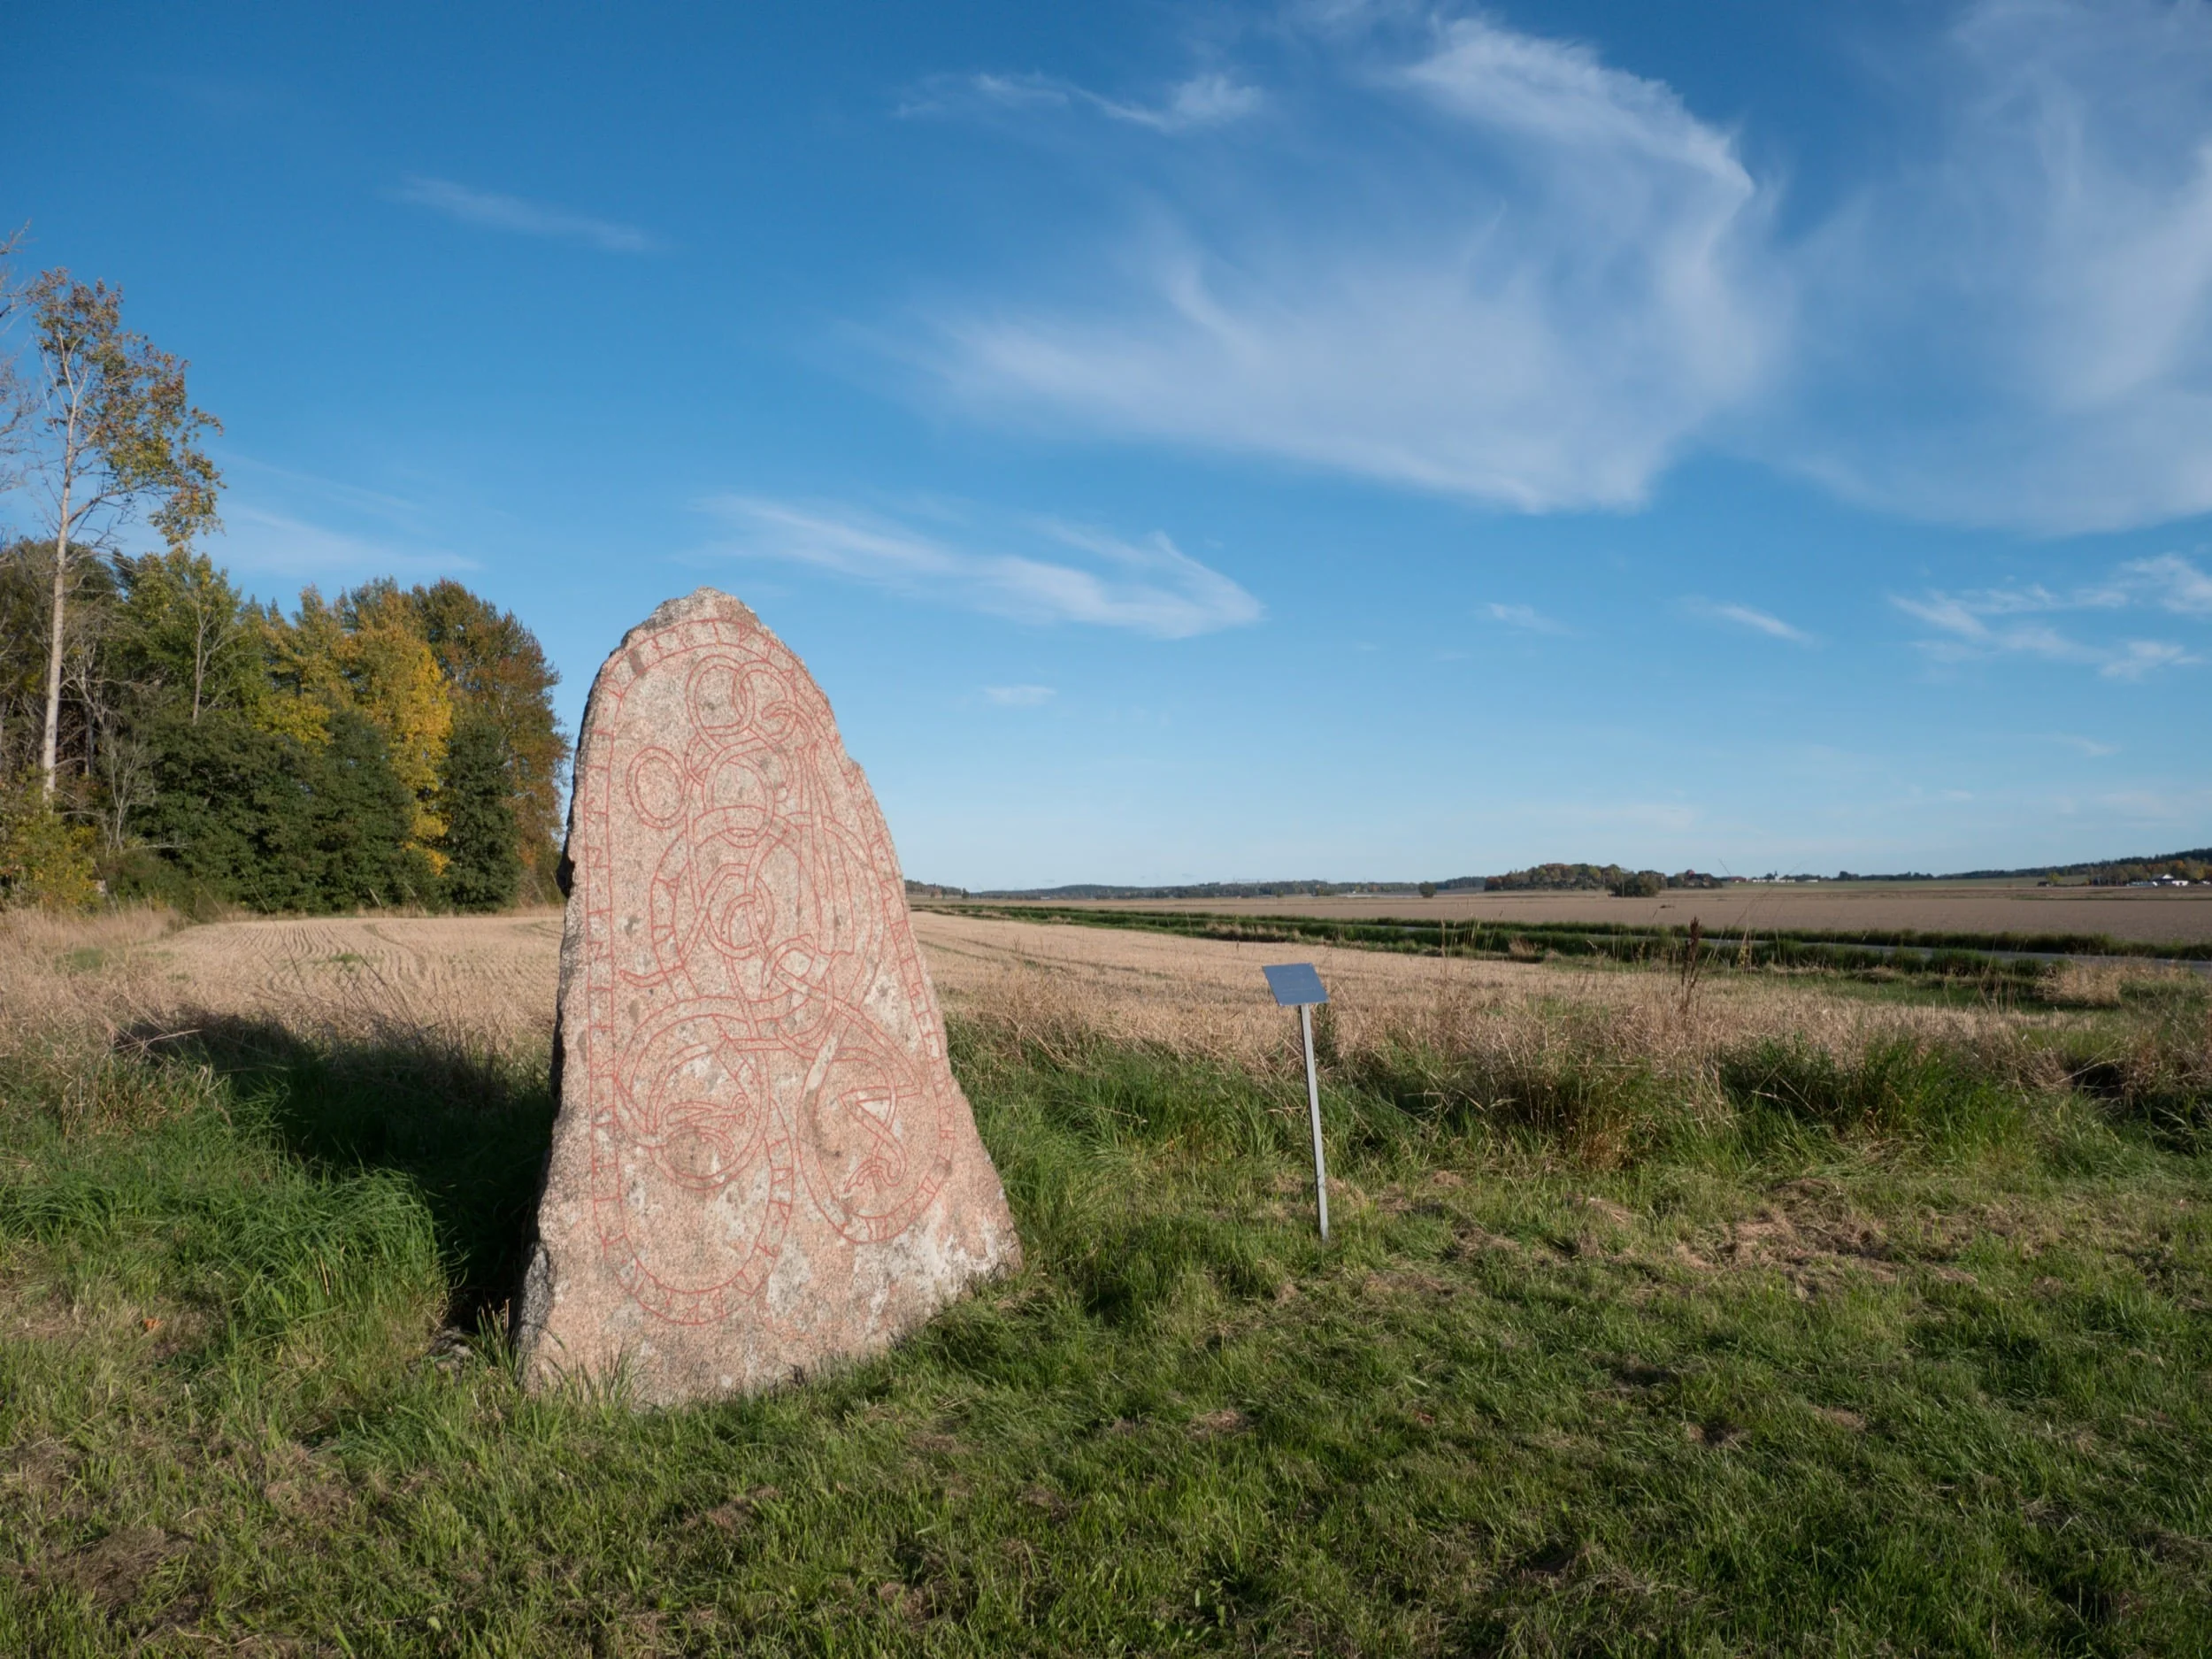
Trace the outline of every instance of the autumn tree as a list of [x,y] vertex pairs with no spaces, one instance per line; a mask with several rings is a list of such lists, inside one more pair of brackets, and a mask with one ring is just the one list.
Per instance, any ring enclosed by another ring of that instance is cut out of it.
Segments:
[[339,658],[342,631],[338,619],[311,586],[301,593],[297,617],[288,619],[274,601],[255,611],[250,620],[259,636],[267,680],[266,697],[255,710],[255,724],[311,744],[327,742],[329,710],[348,702],[348,692]]
[[115,560],[121,588],[110,642],[113,670],[149,694],[176,704],[192,724],[211,707],[242,707],[252,702],[265,677],[255,618],[228,578],[204,554],[174,548],[161,553]]
[[219,424],[188,401],[184,363],[122,326],[120,290],[75,281],[65,269],[42,273],[24,293],[34,349],[19,393],[27,461],[51,560],[42,735],[39,764],[44,796],[52,799],[57,774],[72,566],[87,554],[108,546],[120,526],[141,511],[171,549],[184,549],[196,535],[216,526],[219,473],[198,445]]
[[560,680],[533,632],[518,619],[450,579],[406,591],[421,632],[448,678],[460,717],[486,718],[497,728],[503,742],[516,851],[528,877],[529,897],[550,897],[560,834],[560,780],[571,756],[571,744],[557,725],[550,694]]
[[333,714],[349,710],[365,717],[384,739],[389,766],[412,800],[409,841],[434,867],[442,864],[442,822],[437,804],[445,748],[453,724],[454,703],[445,675],[419,632],[412,609],[388,579],[326,602],[314,587],[302,591],[296,616],[288,620],[273,608],[254,618],[265,651],[268,695],[256,711],[259,724],[318,748],[329,743]]
[[445,829],[437,803],[445,754],[454,719],[454,703],[446,676],[420,632],[411,606],[388,579],[342,595],[334,611],[342,629],[335,652],[349,704],[367,717],[385,737],[391,770],[413,796],[411,841],[438,868],[444,856],[437,848]]

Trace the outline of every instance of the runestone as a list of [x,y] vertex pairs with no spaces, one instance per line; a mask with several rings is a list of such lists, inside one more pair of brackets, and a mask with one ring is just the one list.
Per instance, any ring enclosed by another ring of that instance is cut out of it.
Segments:
[[662,1405],[759,1389],[887,1347],[980,1279],[1019,1264],[1019,1242],[1000,1184],[949,1064],[943,1023],[910,924],[902,877],[887,830],[862,772],[845,754],[826,700],[799,660],[738,601],[707,588],[664,604],[626,638],[595,680],[580,741],[570,823],[556,1057],[558,1114],[514,1332],[525,1381],[618,1381],[636,1404]]

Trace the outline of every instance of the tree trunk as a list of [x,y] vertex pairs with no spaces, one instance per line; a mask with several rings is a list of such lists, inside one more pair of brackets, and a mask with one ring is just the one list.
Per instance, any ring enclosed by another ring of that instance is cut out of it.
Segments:
[[55,544],[55,566],[42,762],[43,798],[50,803],[56,792],[60,697],[64,658],[68,540],[68,494],[65,484],[61,496]]
[[195,634],[191,722],[196,727],[201,714],[206,667],[210,651],[207,641],[209,620],[204,594],[195,595]]

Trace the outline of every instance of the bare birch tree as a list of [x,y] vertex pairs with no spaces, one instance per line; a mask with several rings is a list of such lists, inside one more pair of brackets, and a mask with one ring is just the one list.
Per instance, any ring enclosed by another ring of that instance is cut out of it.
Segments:
[[184,363],[122,326],[120,291],[75,281],[65,269],[43,273],[25,291],[34,345],[27,389],[28,477],[39,500],[54,557],[42,764],[43,794],[50,800],[55,789],[72,558],[110,546],[117,529],[150,503],[149,521],[172,548],[183,549],[198,534],[217,526],[218,471],[197,445],[204,433],[221,430],[218,422],[187,400]]

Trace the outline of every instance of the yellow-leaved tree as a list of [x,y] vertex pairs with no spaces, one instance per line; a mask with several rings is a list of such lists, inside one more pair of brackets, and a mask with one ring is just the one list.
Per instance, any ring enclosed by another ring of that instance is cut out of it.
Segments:
[[387,741],[391,768],[416,802],[411,841],[442,874],[447,860],[438,846],[447,828],[435,806],[455,715],[450,685],[434,651],[421,635],[414,611],[388,580],[342,596],[337,608],[343,628],[338,659],[353,704],[378,727]]
[[253,714],[265,727],[319,744],[327,741],[327,710],[351,708],[368,718],[384,740],[392,772],[407,789],[414,803],[409,841],[442,874],[446,858],[439,844],[446,829],[436,802],[454,719],[453,689],[408,602],[388,580],[326,602],[312,587],[302,592],[296,618],[288,621],[273,608],[262,619],[270,667],[271,695]]
[[329,741],[329,710],[349,703],[350,696],[339,660],[343,629],[316,588],[310,587],[301,594],[298,618],[288,620],[273,602],[257,615],[268,672],[266,695],[257,699],[249,710],[253,722],[263,729],[320,748]]

